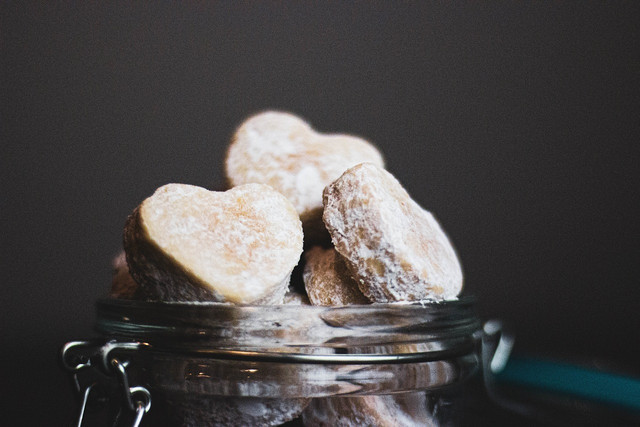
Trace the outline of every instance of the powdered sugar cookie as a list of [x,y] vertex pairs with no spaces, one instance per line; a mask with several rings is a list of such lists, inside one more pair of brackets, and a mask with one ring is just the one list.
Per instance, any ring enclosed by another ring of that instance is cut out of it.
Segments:
[[305,252],[306,263],[303,275],[306,291],[312,304],[326,306],[339,306],[355,304],[369,304],[370,302],[360,291],[356,282],[352,279],[351,274],[341,257],[333,248],[327,249],[317,246]]
[[206,398],[189,396],[180,398],[177,412],[171,415],[176,419],[176,424],[181,426],[206,427],[276,426],[292,420],[298,417],[309,402],[309,399],[302,398],[296,399],[286,399],[243,397],[218,397]]
[[324,190],[324,211],[323,218],[337,251],[343,256],[361,291],[373,302],[383,302],[419,300],[432,298],[441,299],[453,298],[461,291],[463,282],[461,267],[453,247],[433,215],[413,201],[398,181],[388,172],[374,164],[363,163],[348,170]]
[[307,238],[317,239],[322,233],[327,234],[321,221],[322,209],[322,192],[324,187],[336,179],[347,169],[359,163],[370,162],[382,167],[383,161],[381,154],[372,144],[358,137],[346,135],[327,135],[315,132],[305,121],[289,113],[269,111],[254,116],[245,121],[237,130],[229,147],[226,162],[226,172],[229,182],[232,186],[255,182],[269,185],[284,195],[290,200],[301,217]]
[[378,427],[413,426],[435,426],[432,415],[428,412],[427,399],[425,393],[416,392],[391,395],[348,397],[314,398],[303,412],[302,417],[304,425],[323,427],[347,427],[374,426]]
[[182,184],[168,184],[160,188],[135,209],[128,219],[124,235],[124,246],[130,273],[140,285],[142,293],[147,298],[167,301],[184,300],[206,300],[244,304],[281,304],[289,282],[289,277],[302,252],[302,230],[299,218],[291,203],[282,195],[268,186],[260,184],[243,185],[224,192],[213,192],[200,187]]

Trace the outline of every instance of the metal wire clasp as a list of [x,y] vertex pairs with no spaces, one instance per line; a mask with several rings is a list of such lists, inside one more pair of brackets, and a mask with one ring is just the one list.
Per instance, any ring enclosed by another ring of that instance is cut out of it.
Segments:
[[[81,427],[88,402],[91,394],[98,394],[97,398],[106,399],[104,388],[108,388],[114,381],[114,377],[120,388],[126,407],[135,413],[133,427],[138,427],[144,416],[151,408],[151,393],[143,386],[130,387],[129,378],[126,370],[130,362],[113,356],[112,353],[117,350],[136,350],[143,344],[139,343],[110,341],[101,343],[86,341],[73,341],[64,345],[61,350],[61,362],[64,369],[71,373],[74,391],[80,395],[80,408],[76,426]],[[101,393],[97,390],[103,389]]]
[[490,399],[499,406],[512,412],[531,418],[535,413],[535,409],[530,405],[515,401],[509,397],[499,392],[496,386],[494,376],[504,370],[509,358],[514,345],[515,335],[513,331],[508,324],[500,320],[494,319],[485,322],[483,327],[482,352],[483,377],[485,389]]

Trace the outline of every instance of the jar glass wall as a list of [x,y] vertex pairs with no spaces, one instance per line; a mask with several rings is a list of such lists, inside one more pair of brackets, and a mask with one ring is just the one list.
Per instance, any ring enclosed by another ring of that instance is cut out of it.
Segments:
[[352,423],[384,423],[385,418],[402,416],[425,425],[433,424],[427,397],[465,381],[479,369],[480,323],[475,313],[473,298],[465,297],[454,301],[402,304],[377,304],[362,306],[331,307],[282,305],[274,306],[237,306],[218,303],[181,303],[147,302],[108,299],[98,300],[96,328],[106,343],[96,352],[105,370],[109,370],[112,359],[125,361],[129,384],[144,386],[152,396],[153,404],[147,420],[161,415],[165,423],[176,425],[276,425],[293,420],[300,425],[305,419],[308,425],[348,422],[350,417]]

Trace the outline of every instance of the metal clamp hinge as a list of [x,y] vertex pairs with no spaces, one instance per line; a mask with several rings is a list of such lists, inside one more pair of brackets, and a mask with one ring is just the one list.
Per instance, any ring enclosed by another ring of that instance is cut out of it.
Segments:
[[130,361],[121,359],[112,355],[114,350],[131,350],[136,348],[137,343],[122,343],[114,341],[99,343],[93,343],[89,341],[73,341],[64,345],[61,350],[61,360],[63,368],[70,372],[74,390],[80,397],[80,407],[76,426],[81,427],[85,416],[85,412],[91,396],[98,400],[105,400],[110,395],[105,390],[119,388],[127,409],[134,412],[133,427],[138,427],[144,416],[151,409],[151,395],[147,388],[140,386],[130,386],[127,371]]

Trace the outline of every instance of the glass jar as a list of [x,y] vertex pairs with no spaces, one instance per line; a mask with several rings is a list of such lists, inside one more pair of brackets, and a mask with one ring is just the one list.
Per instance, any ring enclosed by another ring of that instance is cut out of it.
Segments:
[[217,303],[148,302],[108,299],[98,300],[96,329],[102,337],[98,340],[69,342],[63,349],[63,364],[73,375],[74,383],[82,398],[79,425],[85,415],[85,407],[100,400],[115,401],[124,408],[109,412],[117,421],[129,417],[130,424],[167,425],[277,425],[288,422],[298,425],[384,424],[386,419],[406,417],[406,421],[426,425],[438,424],[433,411],[433,396],[468,379],[480,369],[481,324],[475,313],[473,297],[463,297],[452,301],[336,307],[293,305],[261,306],[239,306]]

